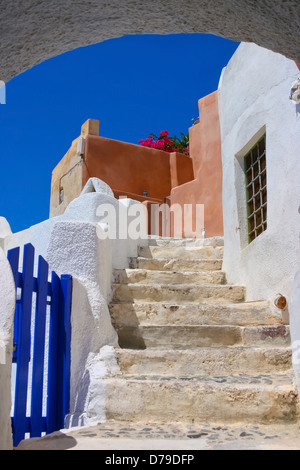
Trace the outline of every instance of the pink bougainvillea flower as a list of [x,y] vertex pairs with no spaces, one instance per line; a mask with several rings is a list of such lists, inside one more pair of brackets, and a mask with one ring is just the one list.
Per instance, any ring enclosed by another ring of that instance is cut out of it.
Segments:
[[158,142],[157,141],[153,141],[151,144],[151,148],[157,148],[157,144]]
[[166,136],[166,138],[169,134],[169,132],[167,131],[161,131],[160,134],[160,136]]
[[[139,140],[139,144],[143,146],[164,151],[169,153],[176,152],[180,152],[184,153],[188,155],[189,153],[188,141],[188,137],[183,134],[183,139],[178,139],[175,135],[174,138],[169,137],[169,132],[165,130],[160,132],[159,136],[154,134],[150,134],[148,138]],[[180,146],[174,149],[175,145],[179,145]]]
[[149,147],[152,145],[153,140],[152,138],[149,138],[139,141],[140,145],[144,146]]
[[165,138],[164,140],[165,144],[172,146],[174,145],[174,142],[169,139],[170,138]]

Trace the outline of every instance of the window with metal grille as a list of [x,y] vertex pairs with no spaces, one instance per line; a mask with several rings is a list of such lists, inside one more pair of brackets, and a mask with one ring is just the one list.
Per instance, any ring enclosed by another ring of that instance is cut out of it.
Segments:
[[267,186],[266,163],[266,133],[259,140],[245,156],[244,158],[244,162],[246,181],[246,190],[248,219],[248,229],[249,243],[251,242],[263,232],[267,229]]

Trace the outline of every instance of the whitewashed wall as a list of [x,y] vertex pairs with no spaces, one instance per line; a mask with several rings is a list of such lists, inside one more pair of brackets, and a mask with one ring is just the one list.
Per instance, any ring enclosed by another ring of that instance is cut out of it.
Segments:
[[299,392],[300,390],[300,268],[296,275],[294,280],[292,293],[290,305],[291,325],[292,325],[291,331],[291,335],[293,356],[293,367],[295,372],[296,382]]
[[[105,392],[102,377],[119,373],[113,347],[118,345],[117,333],[112,326],[108,306],[112,294],[113,268],[127,268],[130,256],[137,256],[137,246],[147,244],[147,237],[134,240],[128,238],[100,239],[99,232],[104,233],[98,225],[100,218],[98,209],[105,204],[114,208],[118,218],[120,211],[127,214],[130,207],[137,204],[144,210],[142,205],[131,200],[117,201],[107,185],[100,185],[94,180],[97,192],[91,192],[84,190],[82,195],[70,204],[64,215],[50,219],[21,232],[14,234],[7,230],[7,222],[2,219],[2,226],[6,227],[2,242],[6,251],[17,246],[23,247],[27,243],[32,243],[36,251],[36,258],[41,254],[48,262],[51,270],[55,270],[58,275],[70,273],[73,277],[72,319],[71,367],[71,406],[70,415],[67,420],[67,425],[71,426],[84,425],[105,420]],[[6,385],[9,389],[7,404],[2,404],[0,408],[10,415],[10,377],[7,377]],[[113,222],[112,217],[101,225],[106,231]],[[14,305],[9,314],[9,321],[12,325]],[[0,326],[4,318],[0,306]],[[135,217],[128,215],[127,224]],[[10,291],[14,293],[14,287],[10,285]],[[2,392],[2,385],[0,380],[0,395]],[[12,336],[12,327],[9,332]]]
[[10,418],[11,402],[11,372],[12,350],[13,321],[15,306],[15,286],[11,270],[5,254],[0,247],[0,405],[0,450],[8,450],[12,449],[11,422]]
[[[289,98],[291,84],[299,75],[299,70],[294,62],[281,55],[262,48],[256,45],[244,43],[240,45],[222,74],[219,86],[219,104],[222,146],[223,182],[224,242],[225,243],[224,266],[229,282],[243,284],[247,287],[247,300],[271,300],[271,305],[279,292],[287,297],[290,319],[292,341],[300,340],[300,295],[295,294],[300,288],[299,280],[295,284],[294,279],[300,266],[300,105],[295,105]],[[267,189],[267,230],[256,238],[252,243],[248,244],[245,181],[242,158],[264,132],[266,133]],[[294,299],[292,309],[290,300],[294,283]]]
[[[222,145],[223,177],[223,198],[225,243],[224,266],[227,272],[229,282],[244,283],[247,288],[247,296],[249,300],[272,299],[280,292],[290,298],[293,280],[300,264],[300,141],[300,107],[288,99],[292,81],[300,74],[294,62],[282,56],[252,44],[241,44],[223,72],[219,87],[219,98]],[[248,245],[247,234],[245,184],[242,157],[251,147],[266,129],[267,186],[268,210],[267,220],[268,226],[266,231]]]

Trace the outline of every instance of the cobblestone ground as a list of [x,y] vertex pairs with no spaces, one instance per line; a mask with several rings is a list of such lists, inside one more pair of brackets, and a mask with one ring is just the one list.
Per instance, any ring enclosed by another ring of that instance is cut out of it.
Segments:
[[173,449],[182,450],[186,449],[201,450],[253,450],[257,449],[266,450],[300,450],[300,430],[299,425],[240,425],[233,425],[229,426],[204,424],[173,424],[161,425],[140,423],[132,425],[126,423],[111,422],[83,428],[75,428],[38,439],[32,439],[22,442],[16,450],[54,450],[58,449],[83,450],[93,450],[160,449],[168,450]]

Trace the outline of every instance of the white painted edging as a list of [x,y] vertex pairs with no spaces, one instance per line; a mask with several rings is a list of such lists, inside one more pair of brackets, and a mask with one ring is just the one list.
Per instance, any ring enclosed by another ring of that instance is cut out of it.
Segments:
[[0,450],[12,450],[12,438],[10,412],[11,406],[11,372],[13,323],[15,307],[15,286],[10,266],[5,254],[0,247],[0,339],[0,414]]

